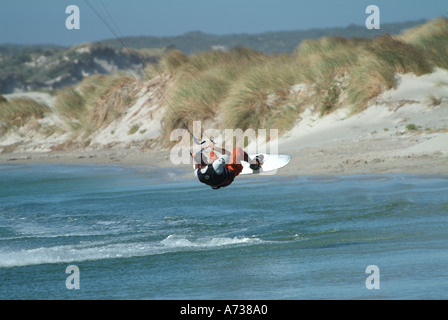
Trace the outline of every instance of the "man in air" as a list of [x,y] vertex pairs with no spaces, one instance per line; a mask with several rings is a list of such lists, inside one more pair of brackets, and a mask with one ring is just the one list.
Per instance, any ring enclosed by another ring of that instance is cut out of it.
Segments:
[[[199,181],[212,187],[212,189],[217,189],[228,186],[233,182],[234,178],[240,174],[243,168],[241,161],[245,161],[249,163],[252,170],[259,170],[263,162],[263,156],[259,155],[252,159],[249,156],[243,149],[238,147],[234,149],[232,153],[223,148],[217,147],[211,142],[207,147],[213,149],[208,160],[201,150],[201,152],[193,153],[194,173],[199,180]],[[222,154],[219,158],[215,155],[214,150]]]

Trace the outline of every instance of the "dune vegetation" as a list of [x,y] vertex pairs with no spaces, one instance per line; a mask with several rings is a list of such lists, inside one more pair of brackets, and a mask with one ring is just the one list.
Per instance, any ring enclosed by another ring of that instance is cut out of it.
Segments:
[[275,128],[282,132],[292,127],[304,106],[313,106],[322,114],[329,113],[342,106],[351,107],[354,114],[367,107],[372,100],[382,92],[396,86],[396,74],[413,73],[417,76],[432,72],[436,67],[448,68],[448,19],[441,18],[405,32],[399,36],[382,35],[373,39],[348,39],[337,37],[324,37],[318,40],[308,40],[303,42],[293,54],[269,55],[245,48],[238,48],[228,51],[217,51],[203,52],[188,56],[178,51],[171,51],[162,57],[158,65],[147,69],[148,74],[152,75],[158,72],[169,73],[174,79],[175,83],[168,96],[170,107],[167,114],[166,129],[169,133],[183,122],[190,124],[192,120],[213,121],[223,128],[239,128],[244,130],[250,128]]
[[[117,74],[112,76],[96,75],[86,78],[76,86],[64,88],[54,91],[56,112],[63,117],[77,135],[87,137],[97,129],[121,117],[136,100],[137,92],[152,80],[165,99],[164,140],[169,143],[170,133],[184,123],[191,125],[193,120],[211,124],[217,129],[231,128],[245,130],[249,128],[278,129],[280,134],[291,128],[305,108],[311,107],[322,115],[328,114],[341,107],[348,107],[355,113],[362,111],[381,93],[397,86],[397,74],[412,73],[418,76],[432,72],[436,68],[448,69],[448,19],[440,18],[409,30],[398,36],[384,35],[372,39],[331,37],[303,41],[294,53],[268,54],[251,49],[240,47],[229,50],[213,50],[188,55],[176,50],[166,52],[157,63],[148,65],[145,70],[146,79],[142,81],[130,76]],[[7,101],[3,98],[0,102],[0,122],[4,128],[11,127],[17,119],[26,119],[30,117],[41,117],[49,108],[26,101]],[[158,75],[170,84],[153,81]]]
[[32,99],[24,98],[19,98],[8,100],[0,95],[0,136],[11,129],[15,127],[19,128],[25,125],[29,120],[36,119],[42,119],[45,113],[49,112],[50,110],[46,104],[39,103]]
[[96,75],[84,79],[77,87],[67,87],[56,92],[56,99],[55,108],[57,111],[75,131],[80,132],[87,136],[99,128],[122,116],[126,109],[135,101],[135,97],[133,89],[135,82],[135,78],[125,75],[116,74],[112,76]]

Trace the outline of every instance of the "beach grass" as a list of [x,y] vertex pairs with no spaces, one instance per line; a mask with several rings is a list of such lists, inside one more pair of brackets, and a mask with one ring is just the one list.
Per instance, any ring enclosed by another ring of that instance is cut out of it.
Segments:
[[82,124],[86,122],[87,117],[86,106],[86,102],[83,96],[74,88],[68,87],[58,91],[56,97],[55,108],[59,114],[67,119],[72,128],[80,128]]
[[401,35],[401,39],[405,42],[413,45],[423,51],[425,58],[431,65],[446,69],[448,69],[448,18],[442,17],[441,18],[435,19],[421,26],[416,27],[406,31]]
[[1,96],[0,101],[0,134],[4,134],[14,127],[18,127],[19,128],[25,125],[29,120],[34,119],[42,119],[45,113],[50,112],[49,107],[32,99],[24,98],[17,98],[8,100]]
[[168,109],[165,124],[165,136],[169,137],[171,132],[177,128],[182,127],[184,123],[191,127],[193,121],[212,121],[219,117],[221,118],[225,107],[223,102],[229,95],[229,91],[243,74],[256,65],[270,58],[266,55],[250,49],[242,48],[236,48],[229,51],[216,51],[202,52],[186,57],[178,52],[168,53],[168,57],[162,57],[159,68],[173,76],[175,85],[167,95]]
[[114,120],[118,119],[124,112],[128,106],[132,105],[135,99],[130,88],[135,81],[133,77],[117,74],[112,76],[96,75],[86,78],[76,87],[69,87],[61,89],[56,92],[56,100],[55,107],[58,113],[64,117],[74,130],[83,132],[87,135],[100,127],[109,123]]
[[[440,18],[420,27],[407,31],[400,36],[383,35],[372,39],[348,39],[340,37],[324,37],[320,39],[303,41],[293,54],[267,55],[250,49],[238,48],[227,51],[202,52],[188,56],[177,51],[169,52],[162,58],[158,68],[160,72],[169,72],[176,81],[170,92],[170,110],[167,115],[169,119],[165,128],[167,134],[183,123],[190,123],[194,120],[201,121],[210,121],[218,119],[218,126],[244,129],[253,128],[278,129],[280,133],[289,129],[295,122],[304,106],[311,106],[323,116],[341,107],[351,107],[353,114],[362,111],[381,93],[397,86],[397,74],[413,73],[418,76],[432,72],[435,67],[447,68],[448,32],[448,19]],[[290,89],[299,84],[305,84],[308,89],[308,95],[293,95]]]

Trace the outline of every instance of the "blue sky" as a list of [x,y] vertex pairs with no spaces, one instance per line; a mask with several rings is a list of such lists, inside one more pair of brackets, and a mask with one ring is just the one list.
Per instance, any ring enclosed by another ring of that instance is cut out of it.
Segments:
[[[307,1],[297,0],[145,0],[87,0],[93,3],[104,3],[124,37],[143,35],[166,36],[177,35],[196,30],[214,34],[249,33],[257,33],[267,31],[292,30],[340,26],[344,27],[350,24],[364,25],[367,15],[364,11],[368,5],[374,4],[380,8],[381,23],[434,18],[441,16],[448,17],[448,0],[311,0]],[[84,0],[0,0],[0,43],[11,43],[26,44],[47,43],[70,45],[113,37],[113,35],[92,11]],[[68,30],[65,26],[66,15],[65,8],[69,5],[77,5],[80,10],[80,30]]]

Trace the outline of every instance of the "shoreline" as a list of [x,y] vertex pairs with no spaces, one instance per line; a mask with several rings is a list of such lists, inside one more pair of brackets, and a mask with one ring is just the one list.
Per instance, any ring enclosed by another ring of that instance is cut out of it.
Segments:
[[[448,104],[432,110],[411,105],[405,106],[394,112],[389,111],[384,107],[373,106],[356,115],[347,116],[348,110],[341,110],[325,117],[321,117],[312,112],[306,113],[291,130],[274,142],[278,144],[275,152],[288,154],[292,156],[291,162],[285,167],[277,171],[276,175],[285,176],[312,176],[366,174],[448,174]],[[0,164],[34,164],[111,165],[181,169],[187,171],[186,178],[192,170],[192,164],[175,165],[170,159],[170,149],[153,150],[149,149],[142,151],[138,146],[131,148],[94,148],[69,151],[19,150],[0,153]],[[432,130],[409,131],[401,124],[411,122],[420,123]],[[271,146],[268,142],[264,149],[269,151]],[[245,150],[260,150],[251,148],[250,144]]]
[[[437,151],[420,152],[420,153],[405,152],[406,148],[389,150],[378,152],[386,144],[390,147],[399,143],[379,139],[372,141],[360,141],[356,143],[352,141],[341,141],[337,143],[302,148],[297,150],[289,150],[280,146],[279,153],[286,153],[292,156],[291,162],[285,167],[277,171],[275,175],[282,176],[313,176],[379,174],[393,174],[444,175],[448,174],[448,157],[445,152]],[[121,166],[167,168],[185,170],[187,178],[192,170],[192,165],[175,165],[170,161],[169,150],[153,151],[144,151],[125,149],[118,150],[69,151],[47,152],[17,152],[0,154],[0,164],[43,164],[66,165],[112,165]],[[406,145],[405,141],[399,141]]]

